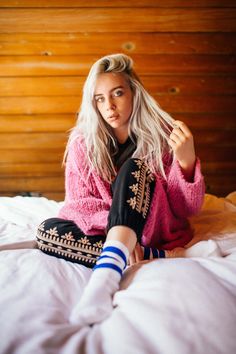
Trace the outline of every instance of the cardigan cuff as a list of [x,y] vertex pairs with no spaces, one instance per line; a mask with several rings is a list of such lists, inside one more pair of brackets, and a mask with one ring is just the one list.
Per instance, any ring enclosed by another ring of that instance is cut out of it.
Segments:
[[174,179],[179,179],[179,177],[181,181],[183,184],[183,182],[189,185],[189,186],[199,182],[203,177],[201,171],[201,163],[199,158],[197,156],[195,163],[193,174],[193,175],[190,182],[185,175],[178,161],[176,160],[174,160],[172,165],[169,177],[172,175],[175,176]]

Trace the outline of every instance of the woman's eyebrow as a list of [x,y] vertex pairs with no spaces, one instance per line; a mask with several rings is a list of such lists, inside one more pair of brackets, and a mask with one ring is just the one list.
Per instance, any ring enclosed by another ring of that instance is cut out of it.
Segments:
[[[115,90],[120,88],[124,89],[124,86],[118,86],[113,88],[108,92],[113,92]],[[96,94],[95,93],[94,97],[98,96],[102,96],[103,94],[102,93],[98,94],[100,93]]]

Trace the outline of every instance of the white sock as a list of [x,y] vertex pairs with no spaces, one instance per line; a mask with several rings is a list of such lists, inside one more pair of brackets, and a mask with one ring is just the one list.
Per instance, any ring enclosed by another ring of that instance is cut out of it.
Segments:
[[94,268],[90,279],[86,287],[78,304],[74,308],[70,316],[70,322],[85,325],[89,325],[100,322],[107,318],[111,314],[113,307],[112,301],[114,293],[118,290],[120,281],[123,271],[126,266],[129,255],[129,251],[125,245],[119,241],[114,240],[110,240],[105,242],[102,252]]

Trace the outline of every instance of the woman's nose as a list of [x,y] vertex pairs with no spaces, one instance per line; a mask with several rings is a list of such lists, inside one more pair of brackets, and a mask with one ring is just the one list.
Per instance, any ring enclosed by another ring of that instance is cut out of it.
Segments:
[[113,99],[112,98],[108,98],[107,101],[107,110],[111,110],[115,109],[115,105]]

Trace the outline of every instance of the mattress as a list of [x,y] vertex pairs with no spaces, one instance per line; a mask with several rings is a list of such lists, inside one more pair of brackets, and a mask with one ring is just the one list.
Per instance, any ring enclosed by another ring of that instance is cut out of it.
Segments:
[[36,249],[10,249],[13,243],[35,240],[37,226],[45,219],[56,216],[63,203],[43,198],[17,196],[13,198],[4,197],[0,198],[0,314],[1,321],[0,340],[0,354],[76,354],[80,353],[133,354],[173,354],[216,353],[232,354],[236,352],[236,191],[224,198],[220,198],[206,193],[203,208],[199,214],[190,219],[194,232],[194,238],[185,248],[205,242],[206,245],[216,244],[220,251],[219,255],[203,254],[192,257],[178,257],[141,262],[126,268],[119,290],[113,298],[114,309],[110,317],[103,322],[92,326],[80,327],[69,322],[69,316],[74,306],[78,302],[91,274],[91,270],[83,266],[47,255]]

